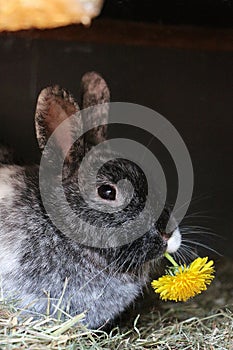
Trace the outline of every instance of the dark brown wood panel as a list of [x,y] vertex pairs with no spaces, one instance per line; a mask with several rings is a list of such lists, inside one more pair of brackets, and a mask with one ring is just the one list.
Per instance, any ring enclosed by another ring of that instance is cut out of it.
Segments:
[[13,33],[3,32],[0,36],[16,36],[28,38],[63,40],[104,44],[114,44],[142,46],[151,46],[177,48],[200,50],[225,51],[233,51],[233,29],[224,29],[193,27],[185,26],[166,26],[150,23],[142,23],[104,19],[96,19],[89,28],[79,25],[73,25],[56,29],[44,30],[37,30],[21,31]]

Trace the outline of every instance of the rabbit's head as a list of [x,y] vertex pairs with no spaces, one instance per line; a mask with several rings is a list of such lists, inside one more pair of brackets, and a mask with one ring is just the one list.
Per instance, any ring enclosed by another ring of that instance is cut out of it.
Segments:
[[[159,207],[159,197],[156,191],[152,194],[153,204],[147,201],[148,197],[148,181],[141,167],[134,162],[123,158],[107,147],[104,151],[96,146],[106,141],[110,94],[106,83],[100,75],[94,72],[84,74],[82,79],[81,90],[81,107],[85,112],[81,111],[70,93],[56,86],[44,89],[40,94],[38,100],[35,120],[37,137],[40,149],[45,153],[48,141],[52,136],[53,141],[52,146],[55,156],[52,162],[47,155],[48,164],[52,164],[56,169],[56,159],[64,158],[62,181],[63,188],[68,207],[60,202],[60,191],[50,196],[48,187],[48,202],[59,201],[59,208],[54,208],[63,223],[63,233],[76,243],[86,247],[102,256],[108,264],[114,265],[117,269],[127,270],[140,269],[144,263],[153,260],[159,260],[163,255],[165,251],[173,252],[177,250],[180,244],[180,234],[178,228],[169,233],[165,233],[166,226],[170,216],[169,210],[165,207],[156,221],[154,218],[155,206]],[[144,210],[144,220],[135,221]],[[86,159],[85,165],[81,170],[81,164]],[[64,121],[66,125],[64,129],[60,128]],[[58,176],[55,170],[54,177]],[[86,113],[87,109],[91,113]]]

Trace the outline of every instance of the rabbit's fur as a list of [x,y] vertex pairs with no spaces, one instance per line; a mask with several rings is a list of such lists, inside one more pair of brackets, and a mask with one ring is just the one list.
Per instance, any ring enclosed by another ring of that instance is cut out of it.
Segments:
[[[133,242],[117,248],[94,248],[80,244],[57,229],[48,216],[41,201],[38,178],[39,166],[24,167],[12,165],[6,150],[0,152],[0,272],[2,288],[6,296],[16,295],[21,306],[31,305],[37,312],[45,313],[50,299],[51,313],[55,310],[53,305],[57,305],[61,297],[59,307],[72,315],[85,312],[84,323],[91,328],[99,327],[112,320],[130,304],[141,291],[148,279],[149,269],[149,261],[159,261],[167,247],[167,240],[161,235],[166,225],[169,214],[166,208],[154,227]],[[99,184],[108,182],[115,184],[123,177],[127,176],[133,184],[135,191],[132,201],[125,211],[112,213],[102,213],[89,208],[79,193],[79,188],[76,180],[79,162],[90,148],[106,139],[106,125],[90,131],[74,145],[66,158],[64,176],[64,187],[69,203],[74,211],[91,222],[104,228],[119,226],[127,232],[127,222],[141,210],[147,194],[146,180],[140,168],[134,163],[120,158],[107,163],[102,169],[98,180]],[[42,90],[38,100],[35,120],[38,142],[42,152],[48,138],[59,124],[71,115],[78,113],[79,107],[69,93],[56,86]],[[109,101],[109,91],[104,79],[95,72],[84,74],[82,81],[82,108]],[[73,138],[71,126],[69,133],[57,140],[57,147],[62,152],[66,138]],[[107,108],[103,105],[102,113],[95,118],[103,118],[103,124],[107,122]],[[68,216],[67,225],[73,221]],[[176,229],[176,239],[180,239]],[[81,121],[88,124],[89,120]]]

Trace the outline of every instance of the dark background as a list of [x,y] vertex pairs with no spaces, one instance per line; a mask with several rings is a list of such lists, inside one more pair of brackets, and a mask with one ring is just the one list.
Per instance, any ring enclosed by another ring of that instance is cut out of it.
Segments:
[[146,21],[163,24],[186,25],[220,27],[232,27],[233,23],[233,0],[106,0],[103,9],[101,16],[110,18],[140,21]]
[[[102,74],[110,86],[113,101],[133,102],[152,108],[168,119],[176,128],[187,145],[194,167],[195,184],[193,200],[189,210],[189,214],[182,224],[191,229],[199,227],[200,234],[193,233],[192,239],[208,245],[224,255],[232,255],[233,236],[232,231],[232,134],[233,50],[232,43],[229,39],[230,13],[232,2],[226,1],[212,1],[212,7],[207,11],[209,2],[202,2],[202,7],[196,2],[189,2],[196,9],[190,12],[184,2],[176,1],[166,7],[167,1],[153,2],[155,7],[154,12],[147,10],[152,5],[152,1],[145,1],[140,14],[138,1],[107,1],[101,15],[90,29],[82,29],[78,26],[51,31],[32,31],[17,33],[1,33],[0,38],[0,140],[12,146],[18,155],[27,162],[39,162],[39,154],[35,137],[33,119],[37,95],[42,88],[56,83],[68,89],[78,98],[80,78],[87,70],[95,70]],[[176,177],[174,166],[163,148],[149,135],[141,134],[131,129],[119,128],[111,131],[113,136],[132,137],[148,145],[162,163],[169,183],[169,201],[173,201],[177,190]],[[129,18],[137,24],[138,20],[150,23],[150,35],[154,28],[154,36],[145,44],[144,40],[149,34],[147,26],[137,27],[143,32],[131,43],[121,42],[121,35],[127,38],[127,31],[123,33],[115,32],[113,28],[127,28]],[[202,28],[199,33],[200,41],[209,33],[205,42],[192,48],[192,42],[197,39],[195,28],[181,26],[188,23],[197,26],[201,24],[207,27],[211,25],[221,30],[217,32],[209,28]],[[163,24],[175,24],[183,29],[178,39],[175,28]],[[160,32],[170,34],[169,40],[165,42]],[[95,33],[95,27],[102,39],[91,33]],[[114,16],[115,22],[104,21]],[[205,231],[219,235],[219,237],[207,234]],[[203,11],[197,16],[199,5]],[[117,19],[125,21],[124,27]],[[206,255],[214,254],[204,249]],[[220,4],[221,10],[216,17]]]

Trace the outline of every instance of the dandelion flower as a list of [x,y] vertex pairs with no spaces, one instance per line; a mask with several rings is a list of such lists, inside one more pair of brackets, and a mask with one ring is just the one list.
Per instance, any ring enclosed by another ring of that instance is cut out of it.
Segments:
[[207,257],[203,258],[199,257],[192,262],[189,266],[179,266],[169,254],[165,252],[165,257],[172,262],[173,266],[169,268],[165,275],[161,277],[157,280],[153,280],[151,284],[155,291],[155,292],[160,294],[160,298],[165,301],[169,300],[178,301],[186,301],[191,298],[198,294],[207,289],[207,285],[209,285],[214,278],[213,274],[214,272],[213,261],[211,260],[207,262],[208,258]]

